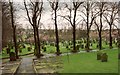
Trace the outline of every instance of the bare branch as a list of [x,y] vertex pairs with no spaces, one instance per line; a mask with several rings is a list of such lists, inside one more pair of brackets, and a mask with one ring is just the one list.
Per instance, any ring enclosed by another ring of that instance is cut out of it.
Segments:
[[24,1],[24,5],[27,13],[28,19],[31,25],[33,26],[33,24],[30,18],[29,13],[25,0]]

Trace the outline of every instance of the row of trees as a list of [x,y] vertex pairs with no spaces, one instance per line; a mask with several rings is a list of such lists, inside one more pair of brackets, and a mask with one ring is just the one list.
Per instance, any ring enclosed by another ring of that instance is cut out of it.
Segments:
[[[91,28],[93,25],[96,26],[97,29],[99,34],[98,33],[99,39],[99,48],[101,51],[102,47],[102,38],[101,34],[103,27],[103,25],[108,24],[109,26],[109,33],[110,41],[109,45],[111,49],[112,47],[112,36],[111,34],[112,26],[116,26],[117,28],[116,24],[119,20],[118,15],[118,3],[116,2],[93,2],[88,0],[88,1],[83,2],[79,2],[79,0],[74,2],[75,1],[68,3],[62,3],[64,4],[63,7],[58,6],[60,5],[60,4],[58,0],[51,1],[51,0],[47,2],[49,2],[50,6],[54,13],[54,23],[55,27],[56,43],[56,54],[59,55],[61,54],[59,47],[59,39],[57,17],[59,17],[63,18],[68,21],[71,26],[73,30],[73,52],[77,52],[76,47],[76,29],[77,25],[81,25],[82,24],[86,25],[86,29],[87,33],[86,32],[87,36],[86,49],[88,52],[90,48],[89,49],[90,42],[89,44],[90,37],[89,35]],[[28,19],[28,20],[34,31],[34,37],[35,49],[34,54],[39,58],[41,55],[42,57],[40,46],[39,31],[39,27],[41,23],[40,22],[43,9],[43,4],[44,4],[42,0],[37,1],[35,0],[34,0],[27,2],[24,0],[24,5]],[[10,10],[10,14],[11,22],[10,22],[12,26],[13,32],[13,39],[16,55],[17,59],[18,57],[18,51],[16,35],[16,26],[14,20],[15,22],[14,13],[13,2],[10,2],[9,0],[8,9]],[[64,15],[60,14],[59,16],[57,13],[57,11],[63,11],[67,9],[69,13],[70,14]],[[75,18],[78,17],[80,18],[79,22],[77,21],[79,20]]]

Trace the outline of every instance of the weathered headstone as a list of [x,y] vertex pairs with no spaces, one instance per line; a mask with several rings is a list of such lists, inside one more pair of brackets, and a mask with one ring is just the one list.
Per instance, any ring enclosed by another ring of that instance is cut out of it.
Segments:
[[31,51],[32,48],[30,47],[28,47],[28,51]]
[[97,54],[97,60],[101,60],[101,58],[102,52],[98,51]]
[[99,45],[97,43],[96,48],[99,48]]
[[66,48],[68,49],[69,48],[67,44]]
[[22,49],[20,49],[19,52],[22,53]]
[[77,45],[76,47],[76,51],[79,51],[80,45]]
[[7,54],[11,53],[10,52],[10,48],[7,47],[6,50],[7,50]]
[[104,52],[101,56],[101,62],[107,62],[108,60],[108,55],[105,53]]
[[16,57],[14,52],[10,52],[10,61],[16,61]]
[[82,44],[81,46],[82,50],[84,48],[84,44]]
[[46,52],[46,47],[43,48],[44,52]]
[[118,55],[118,59],[120,59],[120,52]]

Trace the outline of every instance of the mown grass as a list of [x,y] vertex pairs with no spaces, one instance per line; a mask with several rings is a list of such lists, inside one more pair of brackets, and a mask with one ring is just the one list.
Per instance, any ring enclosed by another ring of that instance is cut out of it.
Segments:
[[108,55],[108,62],[101,62],[101,61],[96,59],[96,54],[97,54],[96,52],[86,53],[82,53],[69,55],[69,63],[68,60],[68,56],[61,56],[61,58],[63,61],[63,69],[58,72],[61,73],[118,73],[118,49],[114,49],[109,50],[104,50],[104,53],[105,51]]

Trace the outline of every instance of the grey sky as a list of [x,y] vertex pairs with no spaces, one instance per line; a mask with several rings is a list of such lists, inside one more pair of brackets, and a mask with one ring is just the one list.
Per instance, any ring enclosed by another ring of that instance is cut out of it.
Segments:
[[[54,29],[54,20],[51,19],[55,16],[52,16],[53,11],[52,13],[50,6],[48,1],[47,3],[47,0],[43,0],[44,2],[44,6],[43,4],[44,10],[45,11],[43,11],[41,20],[42,26],[41,25],[42,29],[50,29],[48,28]],[[18,11],[16,13],[19,19],[17,19],[17,23],[19,23],[23,28],[27,28],[27,27],[31,28],[31,26],[28,20],[27,19],[26,10],[25,12],[23,1],[24,0],[15,0],[15,3],[17,3],[17,6],[14,6],[18,8],[18,10],[20,8],[24,9],[24,10],[21,10],[21,9]],[[58,28],[60,29],[67,28],[71,28],[70,24],[69,23],[69,22],[62,18],[58,17]],[[57,11],[58,15],[66,15],[70,13],[66,10],[68,9],[65,10],[64,8],[64,11],[60,10],[62,11],[59,10]],[[68,3],[72,0],[66,0],[68,1],[64,0],[61,0],[60,5],[64,3],[62,2],[66,2]],[[79,15],[81,14],[79,13],[77,13],[77,19],[80,19],[77,21],[80,21],[82,19]],[[80,24],[78,25],[76,26],[78,27],[82,27]],[[95,26],[91,27],[94,28],[95,28]],[[83,26],[85,29],[85,25]],[[28,1],[30,0],[26,0]]]

